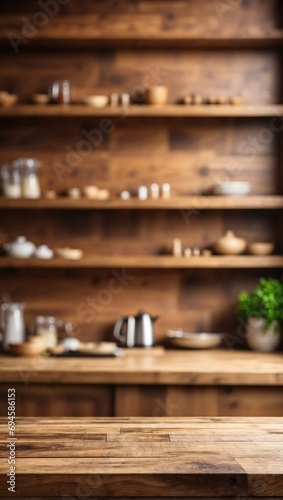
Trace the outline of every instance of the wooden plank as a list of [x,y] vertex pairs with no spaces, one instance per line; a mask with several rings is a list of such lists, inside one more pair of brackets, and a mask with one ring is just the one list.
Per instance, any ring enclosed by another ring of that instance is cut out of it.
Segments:
[[38,116],[45,117],[85,117],[117,117],[123,120],[128,117],[175,117],[194,118],[203,117],[207,118],[224,117],[228,118],[233,117],[237,117],[241,118],[282,116],[283,112],[283,105],[240,105],[236,106],[218,105],[197,105],[193,106],[177,105],[155,106],[145,105],[122,107],[115,107],[107,106],[103,108],[99,108],[83,105],[57,106],[47,106],[21,104],[13,107],[0,109],[0,117],[34,117]]
[[0,259],[0,268],[13,269],[22,268],[117,268],[178,269],[191,269],[198,268],[202,269],[211,268],[229,268],[233,269],[246,268],[279,268],[283,267],[283,256],[266,256],[262,257],[252,256],[203,256],[183,257],[149,256],[142,255],[138,256],[106,256],[98,255],[94,257],[84,257],[79,260],[71,260],[60,258],[55,258],[47,260],[33,258],[25,259],[17,259],[9,257],[4,257]]
[[[59,494],[69,495],[78,494],[78,485],[87,485],[92,498],[98,498],[110,496],[129,498],[172,497],[185,497],[190,493],[190,497],[209,498],[249,497],[258,498],[280,498],[283,494],[283,469],[282,460],[277,453],[283,443],[283,418],[272,419],[260,418],[230,418],[168,419],[169,426],[164,423],[166,419],[152,418],[140,419],[131,418],[121,424],[121,419],[63,419],[44,419],[26,418],[19,421],[17,432],[19,439],[25,429],[36,430],[34,445],[31,437],[28,442],[18,442],[19,451],[28,444],[28,448],[17,461],[17,495],[22,498],[31,497],[36,487],[37,498],[57,498]],[[91,436],[101,429],[101,421],[107,428],[107,437],[117,436],[117,442],[110,439],[103,445],[97,441],[88,440],[85,457],[78,441],[66,441],[66,427],[76,436],[84,426]],[[282,431],[281,437],[277,443],[257,439],[259,435],[266,435],[265,426],[274,426]],[[162,436],[165,426],[169,429],[173,428],[175,438],[169,441],[153,441],[155,437]],[[1,474],[0,485],[4,492],[7,465],[0,463]],[[59,455],[59,434],[66,447],[62,447],[63,455]],[[6,418],[0,418],[0,430],[6,428]],[[196,433],[202,435],[202,442],[194,443]],[[178,437],[186,437],[186,442],[179,442]],[[235,440],[235,436],[241,436],[242,440]],[[133,439],[128,441],[129,434]]]
[[58,209],[83,210],[87,209],[92,210],[124,210],[178,210],[182,209],[186,210],[193,209],[201,210],[234,209],[240,210],[271,209],[283,208],[283,196],[247,196],[243,197],[217,196],[199,196],[173,197],[167,200],[161,198],[156,200],[150,199],[143,201],[136,198],[125,201],[118,198],[104,201],[94,200],[83,198],[76,200],[66,197],[59,197],[53,200],[42,198],[37,200],[21,199],[13,199],[0,197],[0,209]]

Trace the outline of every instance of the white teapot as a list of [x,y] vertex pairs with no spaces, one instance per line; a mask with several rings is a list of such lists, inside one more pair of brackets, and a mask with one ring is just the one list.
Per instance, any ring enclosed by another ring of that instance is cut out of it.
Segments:
[[27,241],[26,237],[22,236],[19,236],[15,241],[9,244],[6,244],[3,246],[4,248],[10,256],[20,258],[30,258],[33,254],[35,250],[35,245],[31,242]]

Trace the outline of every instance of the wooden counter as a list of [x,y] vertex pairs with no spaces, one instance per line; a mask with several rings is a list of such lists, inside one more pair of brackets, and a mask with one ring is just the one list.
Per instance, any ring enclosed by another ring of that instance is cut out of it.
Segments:
[[5,382],[80,384],[155,384],[198,385],[246,385],[283,386],[283,353],[274,354],[265,354],[246,351],[213,350],[199,351],[189,351],[169,350],[159,354],[153,354],[145,350],[139,353],[125,350],[124,356],[117,358],[75,358],[52,358],[48,357],[30,358],[17,358],[9,356],[0,357],[0,381]]
[[256,352],[219,350],[203,351],[168,351],[155,353],[144,351],[135,352],[128,350],[123,357],[103,359],[93,358],[62,359],[50,358],[15,358],[7,356],[0,357],[0,416],[7,415],[6,401],[7,389],[12,386],[16,389],[17,409],[17,416],[95,416],[100,417],[117,416],[121,417],[136,416],[254,416],[283,416],[283,354],[260,354]]
[[[0,489],[5,498],[37,500],[41,499],[84,498],[145,498],[149,499],[158,498],[200,499],[209,498],[241,499],[246,498],[283,498],[283,418],[235,419],[231,418],[181,419],[172,418],[144,419],[51,419],[19,418],[16,422],[16,493],[8,493],[7,486],[8,465],[4,460],[0,466]],[[1,452],[7,453],[7,418],[1,418],[0,423],[1,436],[0,445]]]

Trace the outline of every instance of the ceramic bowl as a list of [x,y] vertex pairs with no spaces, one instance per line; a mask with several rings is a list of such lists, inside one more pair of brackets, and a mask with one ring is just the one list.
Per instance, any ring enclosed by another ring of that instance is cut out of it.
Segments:
[[18,97],[16,94],[10,94],[7,92],[2,91],[1,93],[0,91],[0,105],[1,105],[6,108],[11,107],[17,103]]
[[226,196],[242,196],[247,195],[250,191],[251,187],[249,182],[243,182],[237,181],[235,182],[224,182],[216,183],[213,187],[213,192],[215,195]]
[[41,342],[36,340],[31,340],[29,341],[17,344],[9,344],[9,349],[11,354],[18,356],[24,356],[29,357],[36,356],[42,353],[43,349],[42,340]]
[[33,94],[33,99],[34,103],[41,105],[45,105],[49,103],[49,95],[47,94]]
[[255,243],[250,243],[248,246],[248,252],[252,255],[264,256],[265,255],[270,255],[274,250],[275,245],[272,243],[257,242]]
[[186,333],[180,330],[170,330],[167,335],[167,337],[174,346],[183,348],[192,349],[207,349],[214,348],[220,345],[223,338],[223,334],[215,333]]
[[99,108],[106,107],[109,101],[109,97],[106,95],[91,95],[82,98],[82,102],[85,104]]

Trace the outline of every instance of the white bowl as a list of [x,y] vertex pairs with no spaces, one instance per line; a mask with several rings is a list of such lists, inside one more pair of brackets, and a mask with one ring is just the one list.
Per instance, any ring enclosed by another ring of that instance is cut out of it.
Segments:
[[244,182],[238,181],[232,182],[234,181],[230,182],[222,182],[216,183],[213,187],[213,192],[215,195],[230,196],[241,196],[246,195],[250,192],[251,186],[249,182]]
[[205,349],[214,348],[220,345],[223,338],[223,334],[217,333],[186,333],[179,330],[171,330],[167,333],[167,337],[173,345],[183,348],[196,349]]

